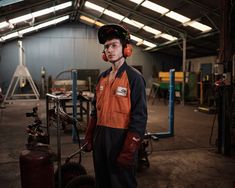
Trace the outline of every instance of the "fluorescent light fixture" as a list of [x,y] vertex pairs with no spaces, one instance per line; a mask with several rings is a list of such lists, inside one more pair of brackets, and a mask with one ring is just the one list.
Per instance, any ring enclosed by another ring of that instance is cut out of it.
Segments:
[[144,40],[142,44],[149,47],[153,47],[152,48],[157,46],[157,45],[152,43],[145,40]]
[[69,19],[69,15],[67,15],[62,17],[46,22],[41,24],[40,24],[36,26],[35,27],[36,30],[39,29],[52,25],[54,25],[65,20]]
[[28,20],[33,18],[33,15],[30,13],[16,18],[11,19],[8,21],[12,24],[14,24]]
[[137,42],[136,45],[139,46],[143,44],[144,40]]
[[133,2],[137,4],[139,4],[144,1],[142,0],[131,0],[129,1]]
[[191,19],[182,15],[177,13],[173,11],[168,12],[167,14],[164,14],[168,17],[180,22],[183,23],[190,21]]
[[56,24],[65,20],[69,19],[69,15],[68,15],[61,17],[41,24],[40,24],[36,26],[27,28],[19,31],[17,32],[12,33],[1,37],[0,40],[0,42],[4,41],[8,39],[21,36],[26,33],[31,32],[35,30],[36,30],[52,25]]
[[196,21],[191,21],[193,22],[189,22],[184,25],[187,26],[188,25],[203,32],[205,32],[211,30],[212,28],[204,24],[202,24]]
[[96,21],[95,24],[100,27],[104,25],[102,22]]
[[80,19],[93,24],[95,23],[95,20],[88,17],[82,15],[81,17],[80,15]]
[[104,24],[100,22],[85,16],[81,15],[80,18],[80,19],[90,23],[93,24],[95,24],[100,27],[104,25]]
[[121,15],[112,11],[105,9],[104,11],[104,15],[105,14],[119,20],[121,20],[125,17]]
[[85,6],[92,9],[97,11],[102,12],[104,11],[104,8],[95,4],[92,3],[88,1],[86,1],[85,4]]
[[1,37],[4,41],[8,39],[18,37],[19,35],[19,33],[18,32],[14,32],[14,33],[9,34]]
[[161,14],[164,14],[168,12],[170,10],[157,4],[147,0],[145,1],[141,4],[142,6],[152,10]]
[[67,8],[68,7],[72,6],[72,1],[68,1],[70,2],[63,3],[54,7],[55,11],[56,11]]
[[160,31],[148,26],[145,26],[141,29],[145,29],[144,30],[155,35],[157,35],[161,33],[161,31]]
[[55,7],[50,7],[52,8],[48,8],[38,11],[32,13],[33,17],[37,17],[47,14],[51,13],[55,11],[54,8]]
[[36,28],[34,27],[30,27],[19,31],[19,34],[22,35],[26,33],[28,33],[36,30]]
[[37,17],[47,14],[60,10],[66,8],[70,6],[72,6],[72,1],[68,1],[70,2],[63,3],[59,5],[48,8],[38,11],[31,13],[15,18],[9,20],[9,23],[14,24],[32,19],[34,18],[32,17]]
[[130,35],[131,40],[133,40],[137,42],[140,42],[144,40],[140,38],[133,35]]
[[177,38],[171,35],[164,33],[161,34],[154,37],[156,38],[161,37],[170,41],[178,40],[177,39]]
[[127,18],[126,17],[123,21],[126,23],[127,23],[133,26],[139,28],[141,28],[145,25],[137,21]]
[[9,23],[5,21],[3,22],[1,22],[0,25],[0,29],[6,27],[10,26],[9,25]]

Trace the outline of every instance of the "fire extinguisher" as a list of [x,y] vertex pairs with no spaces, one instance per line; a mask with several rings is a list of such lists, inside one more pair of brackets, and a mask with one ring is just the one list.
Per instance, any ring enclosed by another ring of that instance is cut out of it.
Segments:
[[55,156],[46,144],[39,144],[37,145],[22,151],[20,155],[20,166],[21,180],[21,184],[22,188],[54,188],[54,170],[53,163]]

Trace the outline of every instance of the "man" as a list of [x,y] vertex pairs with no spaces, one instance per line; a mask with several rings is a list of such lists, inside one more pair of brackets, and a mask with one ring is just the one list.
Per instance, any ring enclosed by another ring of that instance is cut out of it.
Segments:
[[135,167],[137,160],[137,153],[143,136],[145,132],[147,120],[147,112],[145,86],[145,82],[141,74],[133,68],[127,65],[125,59],[132,54],[132,51],[130,43],[130,36],[127,30],[122,26],[114,24],[108,24],[101,27],[98,32],[99,43],[104,44],[103,59],[111,63],[111,68],[105,71],[99,76],[94,99],[92,103],[93,107],[89,124],[86,133],[85,140],[87,144],[86,150],[89,151],[93,150],[93,159],[95,172],[96,184],[96,188],[133,188],[137,187],[137,182],[135,176]]

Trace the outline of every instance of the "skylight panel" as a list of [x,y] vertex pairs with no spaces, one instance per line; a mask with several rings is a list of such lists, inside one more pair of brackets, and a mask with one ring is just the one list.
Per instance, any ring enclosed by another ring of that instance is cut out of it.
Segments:
[[54,7],[50,7],[52,8],[48,8],[38,11],[32,13],[33,17],[37,17],[47,14],[54,12]]
[[157,46],[157,45],[152,43],[145,40],[144,40],[142,44],[144,45],[152,48]]
[[182,15],[177,13],[173,11],[168,12],[166,15],[165,13],[166,16],[171,18],[182,23],[184,23],[190,21],[191,19]]
[[97,11],[102,12],[104,11],[104,8],[95,4],[92,3],[88,1],[86,1],[85,4],[85,6],[92,9]]
[[146,31],[155,35],[157,35],[161,33],[161,31],[160,31],[148,26],[144,26],[143,29]]
[[145,25],[137,21],[127,18],[126,17],[123,21],[126,23],[127,23],[133,26],[139,28],[141,28]]
[[72,1],[68,1],[70,2],[63,3],[58,5],[53,8],[55,8],[55,12],[56,11],[72,6]]
[[69,19],[69,15],[65,15],[67,16],[60,17],[56,19],[43,23],[33,27],[28,27],[30,28],[23,29],[17,32],[12,33],[1,37],[0,43],[1,42],[2,42],[8,39],[18,37],[26,33],[31,32],[35,30],[37,30],[48,26],[53,25],[66,20]]
[[140,38],[133,35],[130,35],[131,40],[133,40],[137,42],[140,42],[144,40]]
[[0,29],[6,27],[10,26],[9,25],[9,23],[5,21],[3,22],[1,22],[0,25]]
[[145,1],[141,4],[142,6],[152,10],[161,14],[164,14],[168,12],[170,10],[157,4],[147,0],[148,1]]
[[3,40],[4,41],[8,39],[18,37],[18,35],[19,37],[18,32],[15,32],[1,37]]
[[28,14],[15,18],[9,20],[9,21],[11,24],[15,24],[21,22],[29,20],[33,18],[33,16],[30,12],[30,14]]
[[34,27],[29,27],[31,28],[27,28],[19,31],[19,34],[22,35],[26,33],[28,33],[36,30],[36,28]]
[[69,15],[65,16],[49,21],[41,24],[40,24],[34,27],[37,29],[39,29],[52,25],[54,25],[65,20],[69,19]]
[[104,15],[105,14],[114,18],[120,20],[124,19],[124,16],[121,15],[112,11],[105,9],[104,11]]
[[200,23],[196,21],[191,21],[193,22],[189,22],[184,25],[188,25],[203,32],[210,31],[212,28],[204,24]]
[[170,41],[178,40],[177,39],[177,38],[171,35],[164,33],[163,33],[158,36],[156,37],[161,37],[166,39]]
[[144,1],[142,0],[131,0],[129,1],[133,2],[137,4],[139,4]]

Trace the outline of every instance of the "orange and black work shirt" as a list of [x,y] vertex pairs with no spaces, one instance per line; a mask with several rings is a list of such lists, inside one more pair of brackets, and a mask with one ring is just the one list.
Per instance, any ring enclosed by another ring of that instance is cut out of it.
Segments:
[[145,82],[141,74],[137,70],[132,67],[127,65],[126,62],[119,68],[114,80],[109,82],[109,75],[112,69],[113,68],[108,69],[99,76],[94,99],[92,103],[94,108],[91,114],[92,116],[97,118],[97,126],[103,126],[111,128],[124,129],[128,129],[132,131],[136,132],[142,135],[144,134],[147,122],[147,108],[146,101]]

